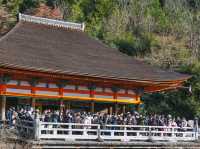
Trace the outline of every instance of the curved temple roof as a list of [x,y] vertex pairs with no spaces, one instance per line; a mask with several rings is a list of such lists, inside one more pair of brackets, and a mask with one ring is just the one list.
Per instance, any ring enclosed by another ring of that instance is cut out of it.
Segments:
[[70,28],[66,28],[62,26],[55,26],[47,24],[42,24],[32,21],[27,21],[22,19],[9,33],[0,39],[0,67],[7,67],[48,72],[52,72],[77,75],[105,78],[119,79],[133,81],[148,81],[163,82],[181,80],[185,80],[189,77],[186,75],[169,71],[165,71],[154,67],[137,60],[122,53],[115,49],[107,47],[106,45],[97,40],[91,38],[81,30]]

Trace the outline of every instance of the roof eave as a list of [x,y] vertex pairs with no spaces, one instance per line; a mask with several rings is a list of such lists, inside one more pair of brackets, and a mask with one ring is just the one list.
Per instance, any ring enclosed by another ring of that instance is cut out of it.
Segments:
[[43,73],[54,74],[59,76],[72,75],[76,76],[89,77],[99,79],[106,79],[120,81],[134,82],[141,83],[149,85],[152,84],[156,85],[157,84],[162,85],[166,85],[180,83],[185,81],[191,78],[193,76],[189,75],[184,75],[186,76],[179,79],[171,80],[153,80],[143,79],[143,80],[135,78],[137,79],[135,79],[121,78],[113,76],[106,76],[90,74],[76,73],[69,73],[57,70],[58,71],[52,70],[39,69],[33,68],[29,69],[25,68],[22,68],[5,65],[0,64],[0,67],[4,68],[20,70],[25,71],[30,71]]

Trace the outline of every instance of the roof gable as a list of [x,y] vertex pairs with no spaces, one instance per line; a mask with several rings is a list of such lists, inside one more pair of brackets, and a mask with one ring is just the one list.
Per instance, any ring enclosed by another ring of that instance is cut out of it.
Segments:
[[64,21],[51,19],[39,17],[27,15],[19,13],[19,21],[32,22],[32,23],[43,24],[45,25],[59,27],[69,29],[73,29],[77,30],[84,31],[85,26],[84,23],[80,24],[81,23],[67,22]]

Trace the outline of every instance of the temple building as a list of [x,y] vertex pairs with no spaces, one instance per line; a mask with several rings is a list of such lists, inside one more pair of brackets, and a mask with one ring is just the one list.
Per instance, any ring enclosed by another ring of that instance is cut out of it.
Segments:
[[84,31],[85,25],[81,24],[37,17],[21,14],[19,14],[19,20],[17,24],[13,29],[0,39],[0,93],[1,97],[0,102],[1,118],[5,120],[5,112],[10,106],[31,105],[42,110],[49,108],[58,109],[56,108],[67,109],[82,110],[94,112],[102,111],[110,113],[126,112],[131,105],[137,105],[141,104],[140,96],[144,93],[149,93],[173,89],[180,87],[190,76],[178,73],[159,69],[121,53],[117,49],[111,48],[99,41],[88,36]]

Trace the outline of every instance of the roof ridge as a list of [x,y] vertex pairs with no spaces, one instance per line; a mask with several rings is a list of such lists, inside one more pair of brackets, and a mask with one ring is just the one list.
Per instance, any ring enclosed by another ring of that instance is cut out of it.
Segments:
[[68,22],[59,20],[51,19],[40,17],[33,16],[29,15],[24,15],[26,14],[19,13],[19,21],[32,22],[34,23],[47,25],[52,26],[60,27],[65,28],[74,29],[82,31],[84,31],[85,27],[85,24],[84,23],[80,23]]

